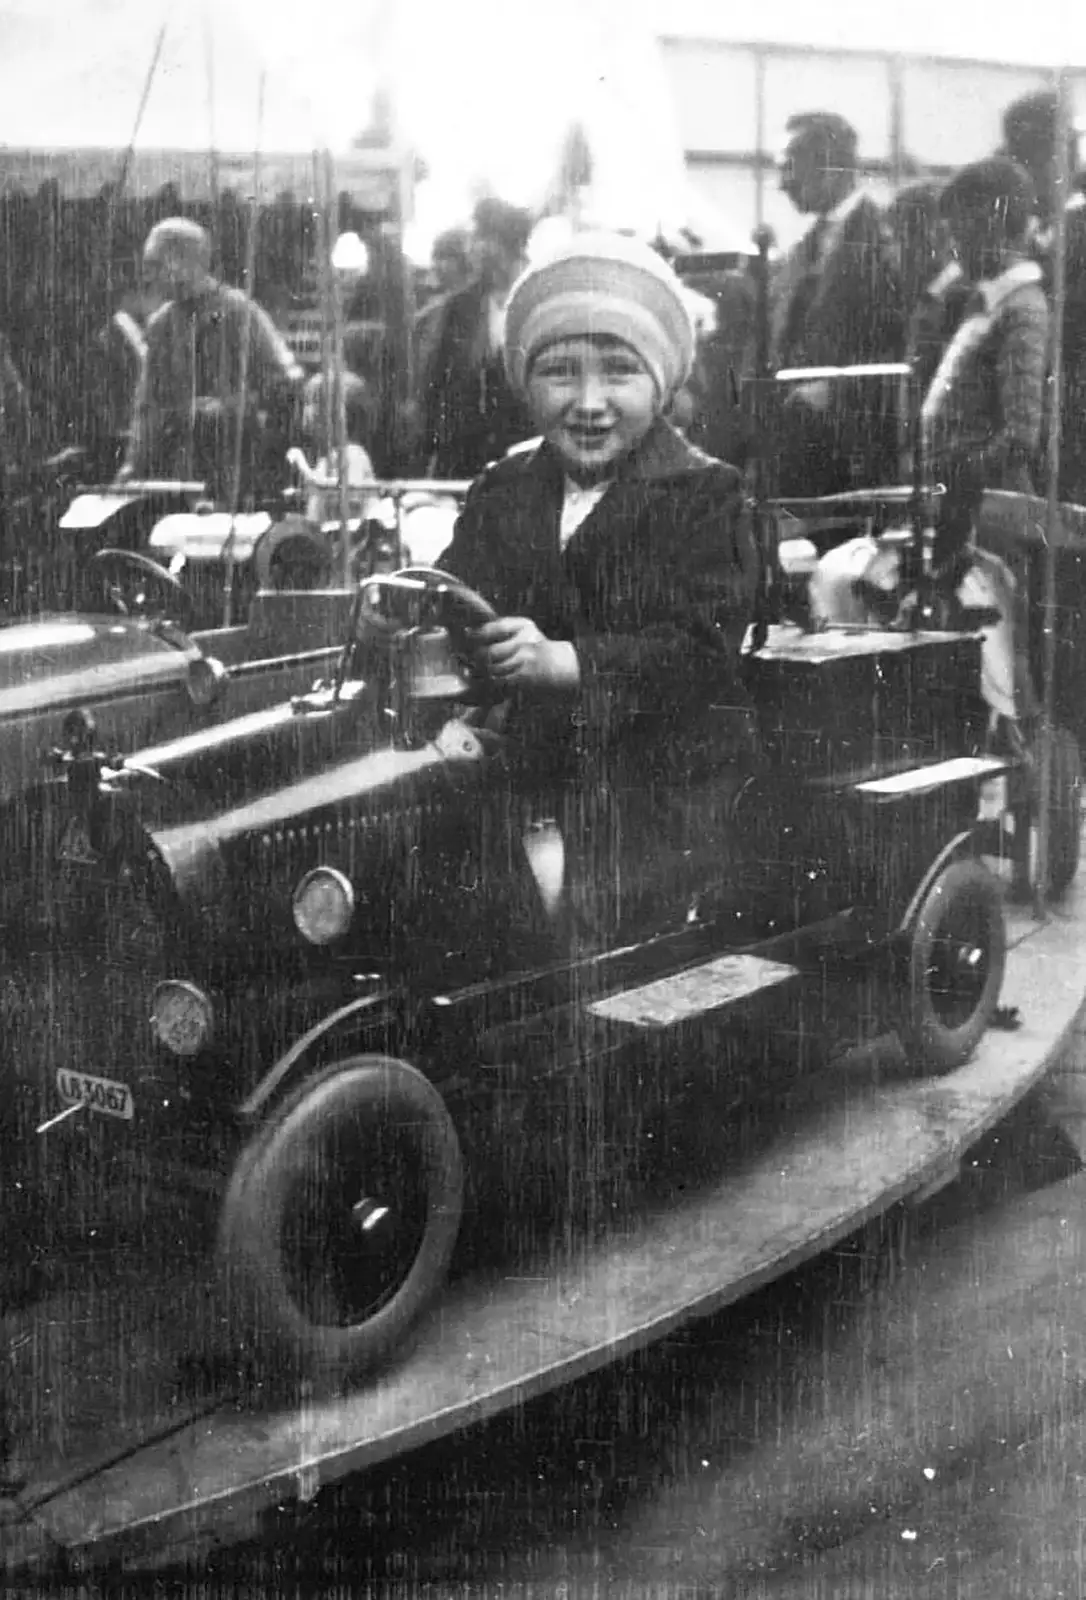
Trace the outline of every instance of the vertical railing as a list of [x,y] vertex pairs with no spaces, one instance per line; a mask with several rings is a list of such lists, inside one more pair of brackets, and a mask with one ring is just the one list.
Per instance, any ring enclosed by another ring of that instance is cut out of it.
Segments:
[[889,121],[890,179],[895,190],[901,187],[904,178],[905,152],[904,61],[900,55],[895,55],[887,61]]
[[766,170],[768,155],[766,147],[766,59],[764,51],[756,50],[754,57],[755,87],[755,140],[754,144],[756,165],[755,174],[755,229],[759,234],[765,225],[765,204]]
[[1052,261],[1053,265],[1047,448],[1047,493],[1042,624],[1042,687],[1043,697],[1039,763],[1037,845],[1034,896],[1037,914],[1042,915],[1047,892],[1051,808],[1053,795],[1053,726],[1057,607],[1057,568],[1060,526],[1060,438],[1062,417],[1063,323],[1066,301],[1066,208],[1070,185],[1069,143],[1071,128],[1070,83],[1066,71],[1055,73],[1058,102],[1056,145],[1051,202],[1053,221]]

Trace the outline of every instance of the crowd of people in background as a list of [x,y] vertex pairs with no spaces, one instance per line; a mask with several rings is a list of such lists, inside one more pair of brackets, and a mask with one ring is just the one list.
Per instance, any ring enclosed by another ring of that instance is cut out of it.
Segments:
[[[694,443],[741,468],[762,457],[764,483],[777,495],[815,495],[899,479],[910,464],[917,408],[930,466],[949,489],[942,524],[945,545],[960,546],[983,488],[1035,489],[1039,484],[1046,439],[1052,272],[1052,202],[1058,118],[1056,93],[1038,90],[1006,108],[999,148],[942,182],[909,182],[886,204],[875,201],[863,184],[856,131],[836,112],[809,112],[790,119],[779,185],[807,224],[797,244],[770,262],[768,362],[770,372],[897,362],[912,366],[909,389],[817,381],[774,386],[775,406],[754,410],[744,397],[757,366],[758,260],[752,258],[712,284],[716,315],[700,339],[695,369],[671,413]],[[502,453],[527,427],[497,362],[502,300],[525,258],[532,218],[490,202],[477,212],[473,233],[455,232],[440,240],[435,255],[436,298],[416,318],[416,404],[410,466],[440,476],[469,476]],[[1086,214],[1072,137],[1063,358],[1061,495],[1086,501],[1086,430],[1078,424],[1086,381]]]
[[[225,494],[223,462],[240,456],[226,395],[239,396],[242,320],[250,331],[245,378],[263,420],[259,439],[242,430],[245,460],[281,463],[302,417],[301,377],[276,327],[300,297],[316,244],[317,218],[288,198],[259,214],[254,303],[229,285],[243,277],[249,216],[235,196],[221,195],[217,208],[186,208],[167,190],[148,202],[66,201],[47,191],[0,203],[0,238],[7,270],[0,281],[0,441],[8,480],[66,446],[79,445],[101,478],[119,469],[155,476],[200,476],[216,460],[215,489]],[[770,262],[767,351],[770,370],[909,361],[930,455],[950,488],[947,538],[960,539],[980,487],[1034,487],[1045,439],[1056,97],[1042,90],[1006,109],[1001,148],[942,183],[912,182],[882,205],[863,186],[856,131],[837,113],[809,112],[790,119],[779,184],[807,225],[798,243]],[[501,200],[483,199],[466,225],[436,239],[431,267],[412,278],[396,240],[343,203],[341,223],[366,237],[372,265],[344,308],[352,389],[352,438],[378,473],[465,479],[529,436],[531,419],[507,378],[501,355],[504,302],[526,262],[536,217]],[[752,412],[743,392],[757,365],[757,258],[713,282],[714,315],[702,329],[695,369],[671,411],[692,443],[743,468],[759,460],[772,492],[810,496],[901,476],[904,403],[872,403],[872,391],[814,381],[775,386],[775,407]],[[1086,376],[1086,213],[1076,184],[1068,212],[1061,493],[1086,501],[1086,431],[1077,424]],[[167,413],[183,389],[185,406],[194,383],[203,442],[180,438]]]

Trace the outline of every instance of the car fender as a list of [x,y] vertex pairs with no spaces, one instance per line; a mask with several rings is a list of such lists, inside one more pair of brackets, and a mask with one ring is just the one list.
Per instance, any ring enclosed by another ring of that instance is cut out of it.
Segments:
[[897,931],[901,935],[908,935],[914,924],[923,900],[942,871],[953,861],[971,854],[974,836],[972,828],[959,833],[946,844],[929,867],[909,902],[900,920]]
[[274,1064],[238,1108],[237,1117],[241,1127],[252,1129],[267,1118],[273,1108],[306,1076],[318,1065],[328,1063],[330,1053],[352,1054],[368,1047],[385,1048],[388,1032],[399,1024],[395,992],[375,977],[372,988],[331,1012],[303,1034]]
[[103,527],[130,507],[149,497],[124,493],[92,492],[77,495],[59,519],[59,528],[66,530],[89,530]]
[[[204,936],[219,937],[229,925],[231,906],[229,875],[217,841],[200,837],[194,830],[173,837],[149,828],[145,835],[147,847],[162,864],[171,886],[174,904],[185,927]],[[132,769],[137,778],[145,775],[138,767]],[[149,769],[148,775],[157,778],[158,774]]]
[[223,563],[227,558],[237,566],[251,560],[256,545],[272,526],[271,519],[265,511],[231,513],[212,509],[208,511],[190,510],[170,512],[156,520],[149,537],[149,554],[166,565],[181,556],[187,564]]

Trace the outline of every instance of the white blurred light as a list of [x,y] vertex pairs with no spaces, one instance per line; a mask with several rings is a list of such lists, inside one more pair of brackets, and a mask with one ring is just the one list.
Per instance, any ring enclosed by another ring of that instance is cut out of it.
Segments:
[[360,278],[368,271],[370,258],[368,248],[356,232],[348,231],[338,235],[332,250],[331,263],[334,271],[345,275]]

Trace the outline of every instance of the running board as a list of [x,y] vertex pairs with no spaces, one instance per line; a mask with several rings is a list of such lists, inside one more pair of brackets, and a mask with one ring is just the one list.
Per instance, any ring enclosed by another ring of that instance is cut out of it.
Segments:
[[725,955],[698,966],[634,988],[621,991],[589,1004],[587,1010],[591,1015],[642,1030],[671,1027],[728,1007],[750,996],[800,976],[798,968],[750,954]]
[[533,1046],[546,1046],[548,1073],[564,1070],[579,1057],[607,1055],[643,1036],[676,1028],[730,1009],[755,996],[802,977],[799,967],[746,952],[718,957],[635,986],[621,988],[592,1000],[572,1002],[551,1008],[526,1024],[520,1017],[482,1032],[476,1044],[481,1066],[502,1070],[534,1053]]

